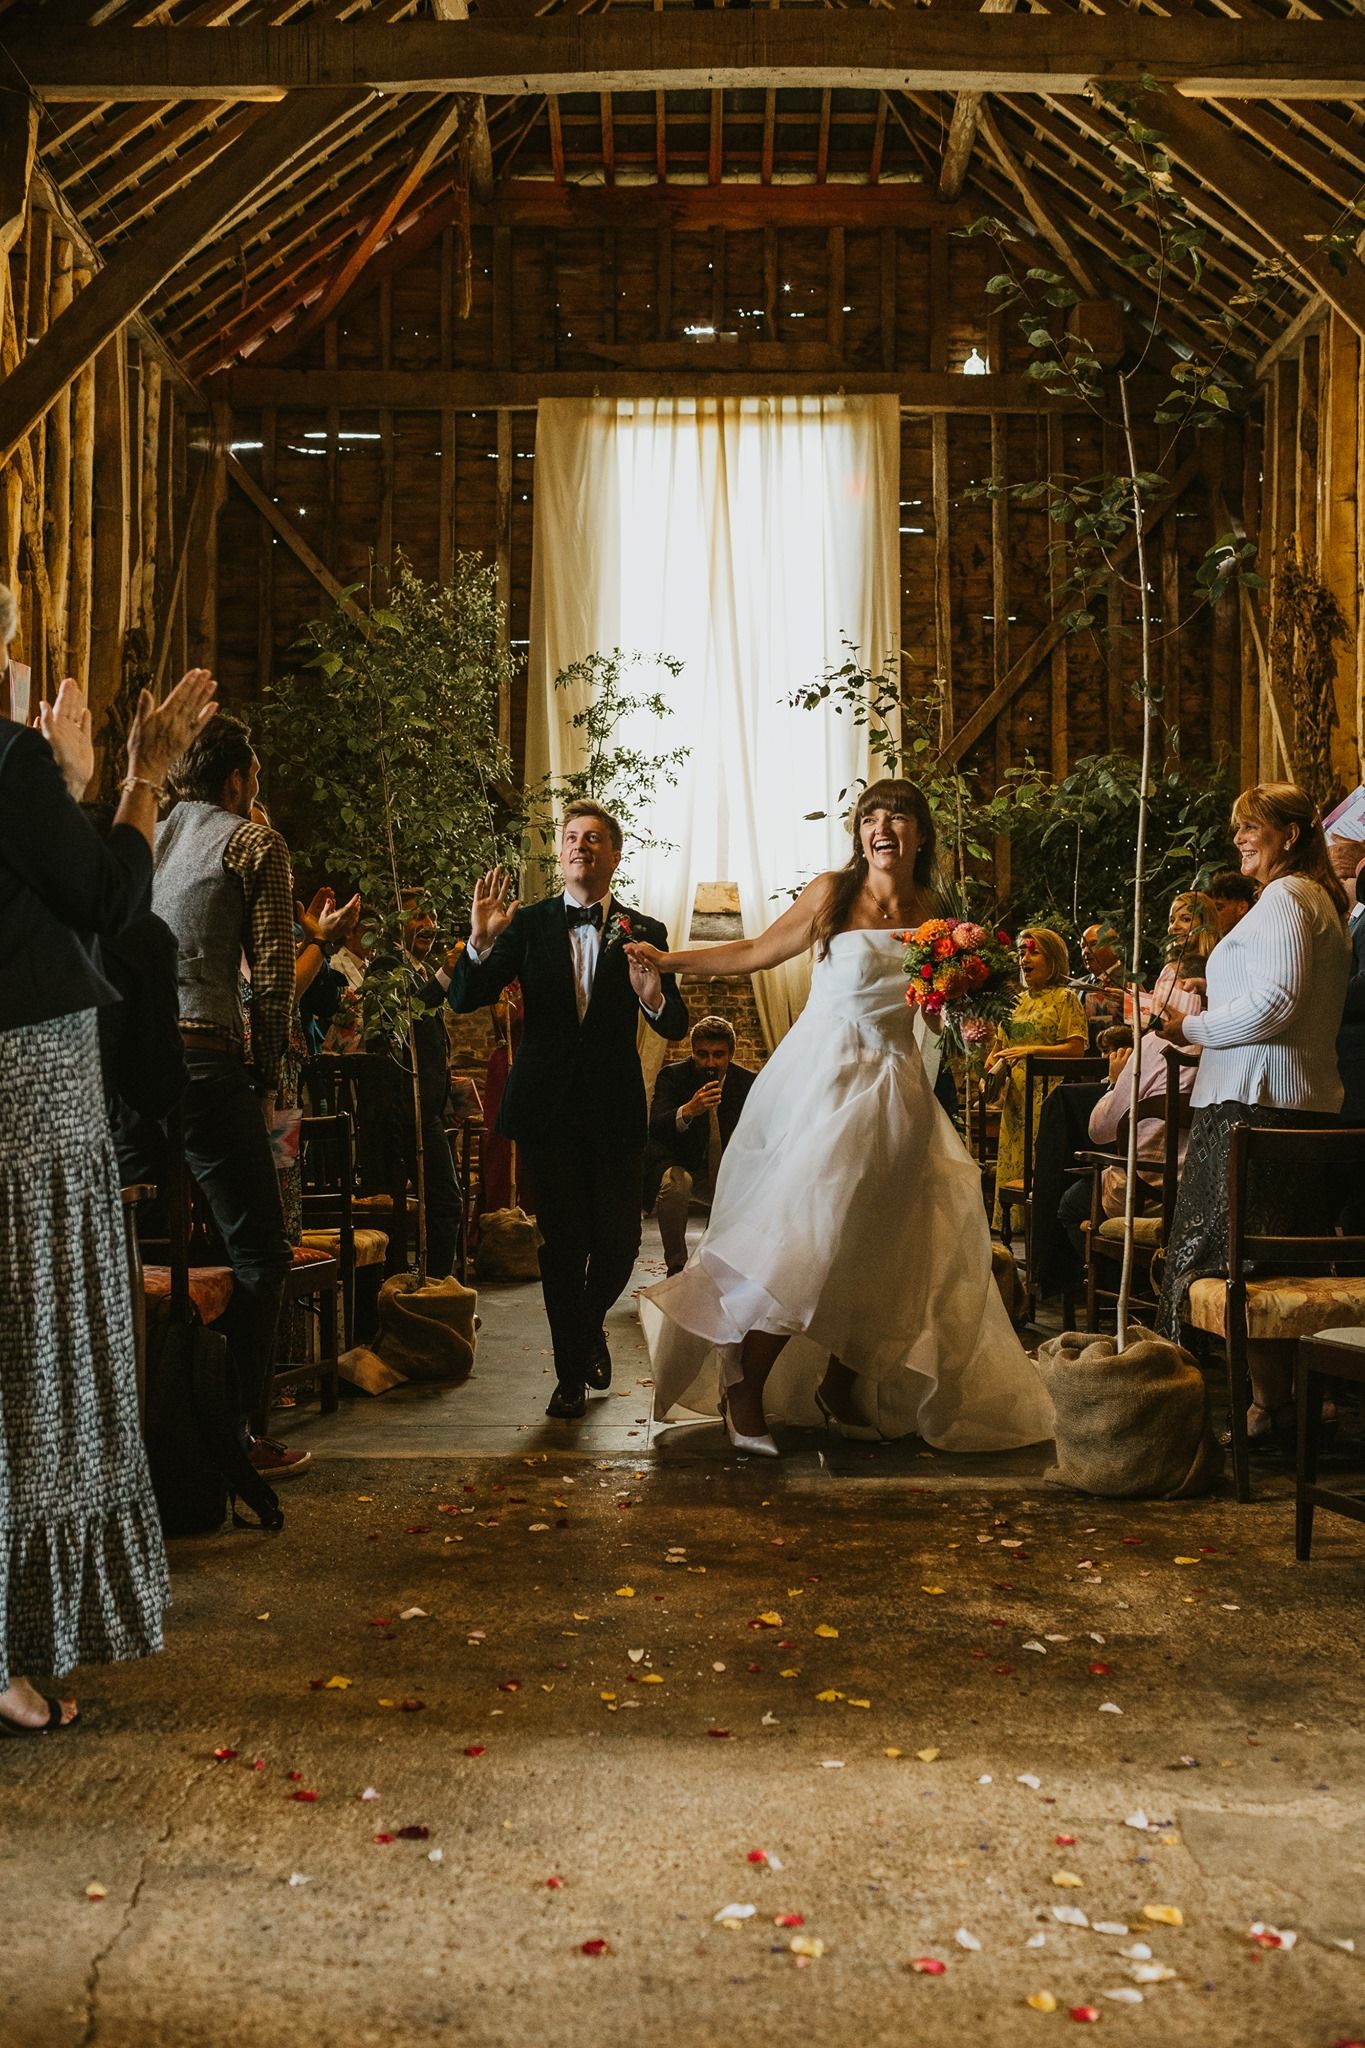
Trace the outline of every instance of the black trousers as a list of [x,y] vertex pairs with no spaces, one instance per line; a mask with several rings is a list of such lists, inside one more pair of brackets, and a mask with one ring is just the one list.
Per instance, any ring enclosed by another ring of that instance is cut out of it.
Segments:
[[[453,1271],[460,1241],[463,1213],[460,1185],[449,1140],[440,1112],[427,1112],[422,1116],[423,1171],[427,1236],[427,1271],[432,1278],[447,1278]],[[409,1117],[405,1126],[404,1141],[407,1176],[414,1188],[418,1182],[413,1120]]]
[[557,1379],[565,1386],[582,1386],[590,1350],[608,1312],[629,1281],[640,1247],[643,1150],[606,1145],[589,1129],[526,1143],[522,1147],[535,1189],[537,1222],[543,1239],[539,1257],[546,1313],[550,1328]]
[[[284,1280],[291,1266],[278,1177],[261,1104],[240,1055],[186,1051],[190,1079],[180,1106],[186,1163],[199,1186],[235,1277],[231,1302],[217,1326],[226,1335],[237,1375],[241,1418],[260,1430],[266,1417]],[[165,1133],[145,1117],[121,1116],[116,1133],[122,1173],[165,1184]]]

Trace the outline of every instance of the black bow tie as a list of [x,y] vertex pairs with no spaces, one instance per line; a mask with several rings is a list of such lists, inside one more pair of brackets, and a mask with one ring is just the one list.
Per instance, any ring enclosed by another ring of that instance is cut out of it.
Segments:
[[586,924],[600,930],[603,922],[603,909],[599,902],[582,907],[569,902],[566,906],[567,927],[571,930],[580,925]]

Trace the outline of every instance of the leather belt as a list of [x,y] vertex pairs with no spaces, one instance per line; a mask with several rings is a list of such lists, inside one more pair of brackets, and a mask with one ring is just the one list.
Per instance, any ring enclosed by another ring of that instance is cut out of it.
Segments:
[[240,1055],[244,1053],[244,1041],[241,1036],[223,1027],[203,1026],[190,1022],[180,1021],[179,1029],[187,1050],[212,1053]]

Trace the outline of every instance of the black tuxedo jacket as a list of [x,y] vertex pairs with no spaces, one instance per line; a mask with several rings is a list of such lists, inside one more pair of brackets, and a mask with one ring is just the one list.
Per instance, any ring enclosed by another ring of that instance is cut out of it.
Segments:
[[[478,966],[462,956],[453,971],[447,998],[459,1013],[487,1006],[514,980],[521,985],[524,1007],[523,1036],[504,1092],[497,1129],[520,1144],[591,1133],[610,1146],[642,1151],[647,1135],[646,1095],[637,1046],[637,1024],[642,1012],[629,978],[629,964],[620,942],[602,943],[588,1008],[580,1024],[570,939],[562,894],[521,908]],[[664,1008],[650,1026],[667,1041],[685,1036],[689,1015],[672,975],[663,976]],[[608,914],[628,919],[633,937],[667,950],[667,932],[661,923],[612,900]]]
[[[677,1164],[695,1177],[706,1168],[709,1143],[709,1119],[696,1118],[684,1133],[677,1129],[676,1114],[711,1077],[690,1058],[661,1067],[655,1083],[650,1116],[650,1138],[645,1178],[646,1195],[651,1207],[666,1168]],[[757,1074],[732,1062],[727,1068],[717,1112],[723,1147],[729,1143]],[[711,1161],[712,1177],[719,1163]]]

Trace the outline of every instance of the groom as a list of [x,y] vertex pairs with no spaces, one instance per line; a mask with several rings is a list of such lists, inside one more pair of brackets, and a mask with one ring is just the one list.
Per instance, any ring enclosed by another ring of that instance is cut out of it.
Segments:
[[587,801],[569,804],[563,815],[559,853],[564,893],[525,907],[510,899],[511,878],[495,868],[474,888],[469,945],[451,973],[447,999],[461,1013],[487,1006],[515,979],[523,990],[524,1022],[521,1045],[507,1082],[497,1128],[521,1147],[536,1190],[542,1284],[558,1384],[546,1411],[552,1418],[579,1419],[586,1413],[587,1391],[608,1388],[612,1369],[602,1321],[630,1278],[640,1244],[642,1167],[647,1134],[646,1096],[637,1046],[639,1015],[666,1041],[685,1036],[689,1018],[673,977],[628,957],[625,943],[643,939],[666,951],[665,927],[613,899],[610,884],[622,856],[622,827],[607,811]]

